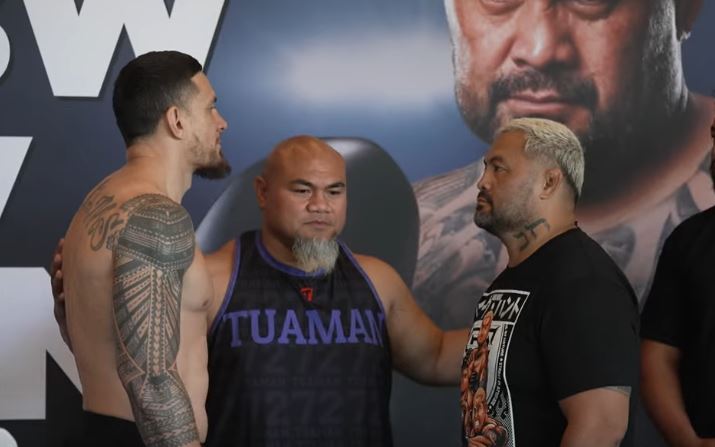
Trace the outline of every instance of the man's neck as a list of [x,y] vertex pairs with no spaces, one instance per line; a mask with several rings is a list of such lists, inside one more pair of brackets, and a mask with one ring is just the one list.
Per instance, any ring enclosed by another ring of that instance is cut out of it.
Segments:
[[175,151],[145,143],[137,143],[127,149],[127,167],[138,173],[148,181],[154,184],[157,190],[161,191],[174,201],[180,203],[184,195],[191,185],[192,181],[193,169],[177,156],[172,154],[180,151]]
[[519,228],[499,237],[505,245],[509,256],[508,266],[513,267],[517,266],[550,240],[559,235],[571,229],[576,227],[575,220],[571,218],[556,219],[544,217],[538,217]]

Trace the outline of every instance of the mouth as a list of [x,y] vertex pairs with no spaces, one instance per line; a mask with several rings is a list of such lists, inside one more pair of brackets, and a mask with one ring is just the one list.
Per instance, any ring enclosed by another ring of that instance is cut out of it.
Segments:
[[479,192],[477,196],[477,203],[481,202],[484,203],[491,204],[492,200],[490,196],[486,193],[482,191],[483,192]]
[[504,101],[516,115],[561,116],[573,110],[577,105],[573,100],[564,97],[554,90],[543,90],[535,91],[529,90],[516,93]]
[[487,199],[482,197],[478,197],[477,199],[476,206],[476,211],[480,211],[484,210],[485,207],[491,207],[491,201],[487,200]]
[[331,222],[326,221],[322,220],[315,220],[311,221],[305,222],[305,225],[316,228],[329,228],[333,226]]

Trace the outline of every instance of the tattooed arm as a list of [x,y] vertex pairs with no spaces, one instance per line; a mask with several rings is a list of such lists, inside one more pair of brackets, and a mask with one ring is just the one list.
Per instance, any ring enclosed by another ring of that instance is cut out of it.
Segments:
[[124,228],[119,234],[114,247],[114,274],[113,299],[118,373],[128,394],[137,426],[145,444],[149,446],[199,446],[197,429],[190,400],[177,369],[176,361],[179,347],[181,295],[184,274],[193,261],[195,242],[193,228],[190,217],[182,207],[165,197],[154,195],[144,195],[133,199],[124,206],[130,209]]

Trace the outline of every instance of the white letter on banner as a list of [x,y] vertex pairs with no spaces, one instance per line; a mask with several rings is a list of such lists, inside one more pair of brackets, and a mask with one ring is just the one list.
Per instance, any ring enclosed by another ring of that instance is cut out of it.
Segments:
[[44,268],[0,268],[0,290],[3,290],[0,315],[0,357],[2,361],[2,374],[0,374],[0,420],[45,419],[46,393],[46,353],[49,353],[76,387],[81,391],[78,373],[72,354],[64,343],[54,318],[49,276]]
[[6,70],[9,64],[10,56],[10,44],[7,36],[4,30],[0,26],[0,77],[2,77]]
[[3,211],[23,162],[33,137],[0,137],[0,217],[2,217]]
[[55,96],[72,97],[98,97],[122,29],[126,27],[127,34],[136,55],[158,50],[178,50],[194,56],[200,63],[204,64],[216,29],[225,0],[175,0],[170,17],[163,0],[84,0],[79,14],[73,0],[24,0],[25,5],[48,77]]

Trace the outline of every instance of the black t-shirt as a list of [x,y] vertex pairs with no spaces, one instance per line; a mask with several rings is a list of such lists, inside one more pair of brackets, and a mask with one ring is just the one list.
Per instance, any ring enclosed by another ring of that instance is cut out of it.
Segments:
[[[471,336],[464,356],[461,389],[462,422],[464,445],[477,445],[480,435],[495,440],[495,446],[559,446],[567,422],[558,401],[582,391],[609,386],[631,386],[631,414],[636,397],[638,373],[638,315],[637,300],[626,278],[600,246],[579,229],[573,229],[553,238],[520,264],[501,273],[484,294],[478,304]],[[630,432],[621,445],[632,445]]]
[[702,437],[715,437],[715,283],[715,206],[686,220],[673,231],[665,243],[659,260],[652,288],[643,312],[641,336],[676,347],[681,351],[680,373],[683,396],[687,412],[695,430]]
[[307,273],[281,263],[271,256],[262,244],[259,232],[247,232],[238,241],[228,293],[209,333],[209,387],[206,405],[209,423],[206,447],[240,446],[253,447],[303,447],[314,446],[337,447],[392,447],[389,411],[392,370],[390,345],[382,303],[369,279],[346,246],[341,245],[335,268],[329,275]]

